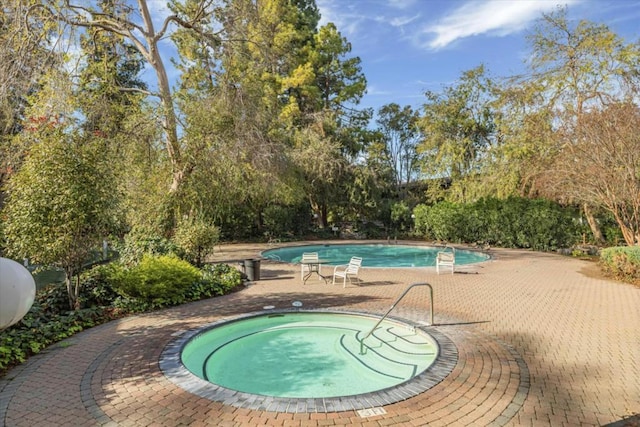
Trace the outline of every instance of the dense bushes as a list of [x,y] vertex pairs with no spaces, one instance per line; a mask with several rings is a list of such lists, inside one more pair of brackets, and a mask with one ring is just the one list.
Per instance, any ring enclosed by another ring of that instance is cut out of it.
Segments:
[[281,205],[270,205],[265,208],[262,213],[262,222],[267,233],[280,238],[289,235],[301,235],[307,231],[311,222],[311,218],[308,207],[304,204],[291,206]]
[[640,247],[636,246],[630,247],[616,247],[606,248],[601,251],[600,262],[602,270],[607,274],[619,280],[640,285]]
[[215,246],[218,242],[220,235],[220,230],[214,225],[199,217],[191,217],[182,219],[178,222],[173,239],[183,252],[183,257],[196,266],[201,267],[206,257],[213,252]]
[[455,242],[479,242],[503,247],[528,248],[539,250],[549,250],[570,246],[575,243],[578,227],[574,220],[575,212],[550,201],[539,199],[534,200],[512,197],[505,200],[487,198],[472,204],[459,204],[444,202],[431,206],[419,205],[414,209],[416,233],[428,239]]
[[21,321],[0,333],[0,374],[8,367],[24,362],[28,356],[38,353],[47,346],[73,335],[83,330],[113,319],[117,317],[113,310],[99,307],[90,308],[66,312],[55,312],[52,304],[46,305],[45,299],[51,304],[51,297],[60,294],[64,296],[62,305],[68,309],[68,301],[66,297],[66,290],[64,286],[59,285],[55,287],[62,289],[61,293],[51,289],[45,295],[37,295],[36,300],[30,310]]
[[140,263],[127,267],[115,264],[94,267],[82,275],[80,293],[81,310],[68,311],[68,300],[65,286],[60,284],[48,286],[37,292],[34,304],[23,320],[0,333],[0,374],[9,367],[25,361],[28,356],[39,352],[47,346],[88,328],[122,316],[165,306],[227,294],[241,283],[240,271],[228,265],[206,266],[200,270],[174,257],[145,255]]
[[171,256],[158,256],[144,255],[139,264],[129,268],[115,268],[112,276],[113,286],[117,293],[126,298],[135,299],[148,304],[152,307],[160,307],[179,304],[185,301],[185,293],[189,286],[201,278],[201,274],[199,270],[187,262]]
[[182,255],[179,247],[172,241],[156,234],[153,230],[149,230],[142,227],[134,227],[125,237],[123,241],[116,243],[116,249],[119,254],[120,261],[126,265],[133,265],[138,263],[144,255],[165,255],[174,254],[179,256]]

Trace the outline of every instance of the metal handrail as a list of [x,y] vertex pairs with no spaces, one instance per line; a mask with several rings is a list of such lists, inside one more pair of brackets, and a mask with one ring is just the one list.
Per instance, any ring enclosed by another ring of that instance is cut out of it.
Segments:
[[412,288],[419,286],[428,286],[430,290],[430,321],[429,325],[433,325],[434,308],[433,297],[433,289],[431,285],[427,283],[416,283],[409,286],[397,299],[392,305],[389,309],[382,317],[374,326],[360,341],[360,355],[364,354],[364,340],[368,338],[377,328],[380,324],[389,314],[395,307],[406,295]]

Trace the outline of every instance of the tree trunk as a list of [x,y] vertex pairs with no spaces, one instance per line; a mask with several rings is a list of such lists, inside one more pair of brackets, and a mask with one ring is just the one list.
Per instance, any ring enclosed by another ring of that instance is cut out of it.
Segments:
[[593,235],[594,239],[597,243],[604,243],[605,241],[604,237],[596,220],[588,204],[584,203],[583,206],[583,212]]
[[625,242],[628,246],[632,246],[640,244],[640,239],[636,230],[629,226],[619,214],[618,212],[614,212],[614,216],[622,233]]
[[69,306],[70,310],[75,310],[77,303],[77,295],[74,288],[73,281],[72,282],[74,272],[72,268],[68,267],[64,268],[65,278],[65,283],[69,300]]
[[171,193],[176,193],[180,187],[184,177],[184,171],[182,163],[181,152],[178,134],[178,127],[175,109],[170,84],[164,63],[158,47],[158,36],[155,32],[152,19],[148,9],[146,1],[140,1],[139,4],[146,31],[144,35],[148,45],[148,50],[139,49],[156,72],[159,94],[163,115],[162,124],[166,139],[167,152],[172,166],[172,181],[170,189]]

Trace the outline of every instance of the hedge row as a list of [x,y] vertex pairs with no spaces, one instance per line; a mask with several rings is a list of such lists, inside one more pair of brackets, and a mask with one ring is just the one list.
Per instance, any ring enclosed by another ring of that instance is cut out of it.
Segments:
[[513,248],[530,248],[535,250],[548,251],[563,247],[569,247],[576,243],[576,238],[580,233],[580,226],[576,220],[577,214],[575,210],[563,207],[556,203],[542,199],[529,199],[512,197],[504,200],[489,198],[470,204],[458,204],[447,202],[442,202],[431,206],[419,205],[414,209],[415,221],[415,232],[427,239],[460,243],[480,243]]

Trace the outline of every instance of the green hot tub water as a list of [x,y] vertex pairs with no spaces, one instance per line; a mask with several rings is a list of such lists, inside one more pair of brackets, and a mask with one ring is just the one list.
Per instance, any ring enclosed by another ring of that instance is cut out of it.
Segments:
[[435,340],[425,332],[391,320],[385,320],[365,342],[365,354],[360,354],[360,340],[380,319],[361,315],[332,313],[287,313],[258,316],[226,323],[200,333],[187,342],[182,352],[182,361],[186,368],[202,379],[232,390],[267,396],[302,398],[322,398],[357,395],[387,388],[407,381],[426,370],[435,360],[438,354],[438,346]]

